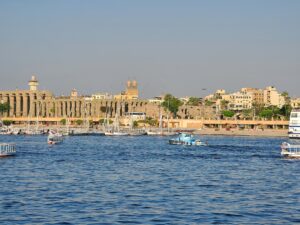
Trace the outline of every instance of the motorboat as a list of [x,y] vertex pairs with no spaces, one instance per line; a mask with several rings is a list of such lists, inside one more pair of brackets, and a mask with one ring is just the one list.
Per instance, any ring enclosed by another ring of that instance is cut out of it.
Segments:
[[50,130],[49,133],[47,140],[48,144],[54,145],[52,144],[58,144],[62,142],[63,142],[64,138],[62,134],[59,133],[52,130]]
[[16,154],[16,149],[15,144],[5,143],[0,143],[0,157],[12,156]]
[[202,142],[201,140],[197,139],[196,140],[192,134],[184,133],[180,133],[177,137],[169,140],[169,144],[174,145],[182,145],[199,146],[207,146],[207,142]]
[[296,145],[290,144],[286,142],[283,142],[281,145],[281,154],[283,157],[290,158],[300,158],[300,145]]
[[294,139],[300,139],[300,109],[294,109],[291,111],[289,125],[289,130],[288,132],[289,138]]

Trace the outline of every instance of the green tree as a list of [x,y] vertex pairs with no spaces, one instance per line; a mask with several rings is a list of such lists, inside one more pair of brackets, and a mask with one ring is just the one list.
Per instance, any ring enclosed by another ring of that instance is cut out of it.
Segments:
[[290,104],[290,101],[291,99],[288,92],[286,91],[285,91],[281,93],[281,96],[283,96],[285,100],[285,104]]
[[200,102],[200,98],[194,97],[190,97],[187,103],[187,105],[196,106],[198,106]]
[[211,101],[206,99],[204,104],[206,105],[204,106],[211,106],[215,103]]
[[222,99],[224,100],[221,100],[220,104],[221,102],[221,109],[227,109],[229,101]]
[[110,120],[103,118],[104,119],[100,119],[99,122],[101,125],[108,123],[107,122],[107,120],[109,124],[112,124],[113,122],[114,121]]
[[0,112],[2,116],[4,114],[2,113],[8,112],[10,108],[10,106],[8,102],[4,103],[0,103]]
[[134,128],[138,127],[139,124],[138,121],[133,121],[133,126]]
[[252,118],[253,112],[253,110],[251,109],[247,109],[242,111],[243,118],[247,118],[248,119]]
[[79,119],[77,121],[76,119],[76,124],[79,126],[83,124],[83,120]]
[[179,109],[179,107],[183,105],[183,103],[178,99],[172,95],[170,94],[166,94],[164,98],[164,103],[163,101],[162,105],[164,108],[172,113],[175,118],[176,116],[176,115]]
[[10,126],[13,122],[14,121],[8,120],[3,120],[3,124],[6,126]]
[[226,117],[230,118],[234,116],[236,114],[232,111],[228,110],[224,110],[221,112],[224,117]]
[[66,125],[66,119],[61,119],[60,122],[62,125]]
[[289,116],[292,110],[292,109],[291,105],[287,104],[285,104],[280,110],[280,114],[286,118],[284,119],[289,119]]

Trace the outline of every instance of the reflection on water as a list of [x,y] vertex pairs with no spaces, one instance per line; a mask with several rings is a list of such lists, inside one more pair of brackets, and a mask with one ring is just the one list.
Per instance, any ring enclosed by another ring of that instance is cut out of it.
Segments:
[[18,153],[16,157],[0,159],[0,196],[1,224],[91,224],[107,223],[116,224],[120,223],[139,224],[189,224],[210,223],[221,224],[225,223],[244,224],[283,224],[300,223],[300,187],[299,182],[300,160],[285,160],[280,157],[280,144],[286,139],[274,138],[215,137],[203,137],[210,145],[206,147],[171,146],[167,144],[167,138],[151,137],[67,137],[63,144],[55,146],[47,146],[45,137],[26,137],[0,136],[0,142],[16,142]]

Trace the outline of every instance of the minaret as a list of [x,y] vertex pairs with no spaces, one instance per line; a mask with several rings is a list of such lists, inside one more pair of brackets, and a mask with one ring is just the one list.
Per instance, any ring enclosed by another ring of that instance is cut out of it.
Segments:
[[28,83],[30,90],[31,91],[37,91],[37,88],[39,84],[38,81],[34,75],[31,77],[31,79]]

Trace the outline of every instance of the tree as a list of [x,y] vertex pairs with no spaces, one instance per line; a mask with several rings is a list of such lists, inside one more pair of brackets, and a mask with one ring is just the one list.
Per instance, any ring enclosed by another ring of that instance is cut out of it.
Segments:
[[134,128],[138,127],[139,124],[138,121],[133,121],[133,126]]
[[60,123],[63,125],[66,125],[66,119],[61,119]]
[[76,119],[76,124],[79,126],[83,124],[83,120],[79,119],[77,121]]
[[206,99],[205,102],[205,106],[211,106],[215,103],[211,101]]
[[2,113],[8,112],[10,108],[10,106],[8,102],[4,103],[0,103],[0,112],[2,116],[4,114]]
[[162,105],[164,108],[172,113],[175,118],[176,116],[176,115],[179,109],[179,107],[183,105],[183,103],[178,99],[172,95],[170,94],[166,94],[164,98],[164,103],[163,101]]
[[224,100],[221,100],[220,104],[221,102],[220,106],[221,104],[221,109],[227,109],[227,108],[229,101],[222,99]]
[[291,105],[287,104],[285,104],[280,110],[280,114],[286,118],[284,119],[289,119],[289,116],[292,110],[292,109]]
[[200,99],[196,97],[190,97],[187,103],[187,105],[196,106],[198,106],[200,101]]
[[287,91],[285,91],[281,93],[281,96],[283,96],[285,100],[285,104],[290,104],[291,97],[290,99],[289,94]]
[[13,122],[14,121],[8,120],[3,120],[3,124],[6,126],[10,126]]
[[226,117],[230,118],[234,116],[235,113],[232,111],[228,110],[224,110],[223,112],[222,110],[222,114],[225,118]]

